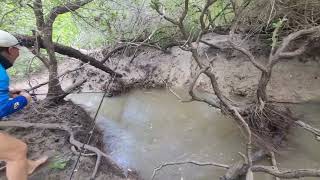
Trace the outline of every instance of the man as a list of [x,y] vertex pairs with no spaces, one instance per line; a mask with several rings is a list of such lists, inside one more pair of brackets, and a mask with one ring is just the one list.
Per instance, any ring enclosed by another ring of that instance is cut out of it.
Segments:
[[[11,67],[19,56],[19,52],[20,48],[18,40],[14,36],[9,33],[5,31],[0,30],[0,119],[18,111],[22,109],[26,106],[31,102],[31,96],[27,92],[19,90],[13,90],[9,89],[9,78],[7,74],[6,70]],[[43,157],[35,161],[29,160],[27,158],[27,145],[23,142],[5,133],[0,131],[0,160],[5,161],[6,163],[6,175],[8,180],[27,180],[27,176],[32,173],[35,169],[46,161],[49,157]]]

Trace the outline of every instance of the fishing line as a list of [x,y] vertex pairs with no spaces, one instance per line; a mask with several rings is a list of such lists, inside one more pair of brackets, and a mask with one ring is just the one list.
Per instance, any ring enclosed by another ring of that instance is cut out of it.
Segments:
[[[96,127],[96,119],[104,101],[104,97],[108,94],[110,86],[114,81],[116,76],[116,74],[114,74],[114,75],[110,81],[109,82],[107,86],[106,90],[103,95],[103,96],[100,101],[98,108],[93,119],[90,131],[87,134],[87,143],[83,143],[83,145],[79,151],[81,152],[79,154],[76,161],[75,166],[74,166],[70,176],[69,180],[72,180],[74,173],[78,170],[76,169],[79,163],[81,157],[84,152],[85,151],[84,146],[89,144],[93,135],[93,133]],[[120,60],[119,60],[114,71],[115,71],[119,68],[118,67]]]

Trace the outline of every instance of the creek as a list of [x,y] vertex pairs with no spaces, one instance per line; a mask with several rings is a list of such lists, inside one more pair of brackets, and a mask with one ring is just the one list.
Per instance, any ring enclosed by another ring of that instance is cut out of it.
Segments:
[[[98,114],[97,125],[103,130],[106,149],[113,159],[123,167],[134,169],[145,179],[150,179],[155,168],[164,163],[169,162],[189,161],[208,162],[215,162],[229,165],[242,159],[237,152],[245,152],[245,137],[240,133],[239,129],[232,119],[230,119],[221,114],[219,110],[202,103],[197,102],[185,103],[180,102],[178,98],[168,91],[162,90],[137,90],[118,97],[106,98]],[[313,136],[298,128],[293,128],[288,138],[288,147],[280,152],[277,156],[278,166],[281,168],[320,168],[320,142],[317,142]],[[225,173],[225,170],[210,166],[202,167],[188,164],[188,165],[169,166],[162,169],[157,175],[155,179],[168,180],[208,180],[217,179]],[[296,105],[292,109],[298,114],[301,119],[320,128],[320,101],[318,101]],[[102,97],[102,94],[73,94],[68,97],[77,104],[79,104],[94,115],[97,108]],[[273,180],[274,178],[268,175],[259,173],[255,173],[255,179],[262,180]],[[182,97],[187,98],[184,91],[180,89],[179,93]],[[270,165],[270,161],[260,162],[266,165]],[[305,180],[314,180],[318,178],[305,178]]]

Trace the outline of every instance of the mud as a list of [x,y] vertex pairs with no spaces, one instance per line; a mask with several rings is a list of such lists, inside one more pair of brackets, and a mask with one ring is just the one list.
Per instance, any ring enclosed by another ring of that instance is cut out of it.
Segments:
[[[71,150],[71,145],[68,140],[68,135],[66,132],[57,130],[44,130],[33,128],[29,129],[19,128],[5,128],[4,131],[22,140],[28,144],[28,157],[32,159],[39,157],[44,154],[50,157],[49,161],[36,171],[29,179],[32,180],[62,180],[69,179],[78,157]],[[76,139],[82,142],[87,142],[88,134],[92,127],[92,118],[80,107],[74,104],[70,100],[59,105],[48,106],[48,102],[44,101],[40,101],[33,104],[21,112],[7,119],[10,120],[15,120],[35,123],[39,122],[44,123],[59,123],[67,125],[72,128],[75,133]],[[75,173],[72,179],[85,180],[89,179],[95,164],[95,157],[81,157]],[[117,180],[123,179],[116,176],[103,160],[96,179],[105,180],[103,179]],[[104,148],[104,143],[102,139],[102,134],[100,130],[96,128],[89,144],[102,149]],[[67,164],[59,169],[56,165],[58,161],[64,162]],[[4,172],[1,172],[1,180],[6,178]]]

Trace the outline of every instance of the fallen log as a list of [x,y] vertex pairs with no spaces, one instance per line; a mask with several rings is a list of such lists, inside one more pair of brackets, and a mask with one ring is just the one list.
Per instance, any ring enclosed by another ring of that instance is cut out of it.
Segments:
[[[115,76],[121,79],[122,75],[114,71],[99,61],[92,57],[82,53],[78,50],[74,49],[75,48],[70,47],[57,43],[53,43],[54,47],[54,51],[62,55],[65,55],[74,58],[78,59],[83,62],[86,63],[88,63],[93,66],[111,75],[111,76]],[[28,47],[32,47],[35,45],[36,39],[34,36],[21,35],[17,34],[19,35],[15,35],[19,41],[21,41],[24,46]],[[40,39],[39,42],[39,48],[44,48],[44,44],[42,39]]]

